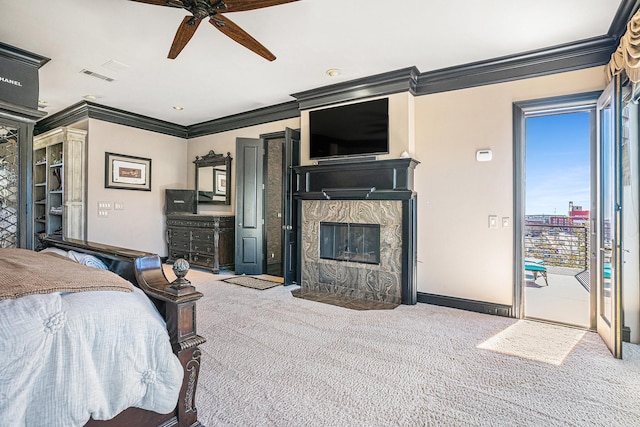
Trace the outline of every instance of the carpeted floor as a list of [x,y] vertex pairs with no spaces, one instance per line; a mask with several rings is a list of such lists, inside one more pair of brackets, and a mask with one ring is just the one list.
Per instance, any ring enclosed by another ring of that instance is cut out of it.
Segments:
[[[281,286],[260,291],[216,281],[215,275],[193,271],[186,277],[205,295],[198,303],[197,316],[198,330],[208,341],[202,347],[202,366],[196,399],[200,421],[207,426],[614,426],[637,425],[640,415],[640,351],[637,346],[624,344],[625,360],[614,360],[596,333],[572,329],[548,332],[548,325],[474,313],[423,304],[380,311],[357,311],[292,297],[289,289]],[[553,346],[561,347],[550,360],[541,361]],[[529,336],[536,341],[516,342],[524,336]],[[514,357],[513,348],[528,352]]]

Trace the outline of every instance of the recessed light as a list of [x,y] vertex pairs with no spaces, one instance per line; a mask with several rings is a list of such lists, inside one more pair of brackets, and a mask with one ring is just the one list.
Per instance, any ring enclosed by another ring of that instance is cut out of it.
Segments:
[[334,77],[340,75],[340,70],[336,69],[330,69],[326,71],[326,74],[331,77]]
[[90,101],[95,101],[99,98],[98,97],[94,95],[89,94],[84,96],[83,95],[83,99]]
[[174,106],[173,109],[180,111],[184,110],[184,107],[180,106]]

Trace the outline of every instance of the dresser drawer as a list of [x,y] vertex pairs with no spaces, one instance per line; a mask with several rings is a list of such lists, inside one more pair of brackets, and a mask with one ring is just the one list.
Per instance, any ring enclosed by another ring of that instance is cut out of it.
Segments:
[[174,250],[190,251],[191,247],[189,240],[184,240],[174,239],[172,238],[169,245],[170,250]]
[[195,242],[195,241],[212,243],[214,240],[214,233],[213,231],[203,230],[198,230],[196,229],[191,231],[191,240]]
[[214,247],[213,243],[201,242],[192,241],[191,246],[191,251],[203,254],[213,254],[214,252]]
[[169,229],[170,237],[173,240],[189,240],[190,238],[190,229],[174,228]]
[[176,260],[182,258],[186,260],[189,260],[189,254],[187,251],[173,250],[173,249],[169,251],[169,260],[171,261]]
[[190,262],[195,265],[207,266],[208,267],[213,267],[214,263],[214,260],[212,255],[196,253],[191,253],[190,256]]

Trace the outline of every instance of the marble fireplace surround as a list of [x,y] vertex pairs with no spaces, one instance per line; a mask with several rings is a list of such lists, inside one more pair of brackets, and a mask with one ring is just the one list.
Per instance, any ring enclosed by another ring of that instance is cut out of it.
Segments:
[[[413,190],[413,173],[418,161],[408,158],[385,160],[372,160],[356,162],[342,162],[294,167],[297,205],[299,222],[298,246],[299,274],[298,280],[302,291],[320,292],[340,297],[348,297],[395,304],[415,304],[417,300],[416,282],[416,218],[417,196]],[[320,222],[380,225],[380,264],[370,264],[320,258]]]
[[[401,304],[402,256],[402,206],[400,200],[305,200],[302,204],[302,289],[330,293],[337,295],[397,304]],[[321,259],[319,255],[320,222],[364,224],[380,224],[380,264],[367,264],[345,261]]]

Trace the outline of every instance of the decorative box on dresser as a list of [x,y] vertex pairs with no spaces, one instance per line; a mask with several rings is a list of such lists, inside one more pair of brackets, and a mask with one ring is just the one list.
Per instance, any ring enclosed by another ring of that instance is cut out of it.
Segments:
[[186,259],[192,266],[206,268],[210,268],[215,274],[222,270],[234,270],[235,242],[235,216],[204,215],[180,213],[180,214],[166,214],[167,228],[168,262],[173,262],[180,258]]

